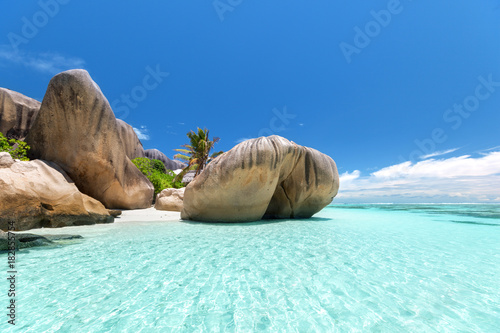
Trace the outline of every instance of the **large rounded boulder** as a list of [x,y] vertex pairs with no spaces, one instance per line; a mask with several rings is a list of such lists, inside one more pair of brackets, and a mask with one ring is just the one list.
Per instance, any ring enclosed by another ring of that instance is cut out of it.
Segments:
[[39,111],[41,103],[20,93],[4,88],[0,88],[0,130],[6,137],[23,140],[26,136],[32,124],[32,121],[36,116]]
[[339,184],[339,176],[335,162],[328,156],[314,149],[300,146],[280,136],[270,136],[245,141],[215,159],[186,187],[181,215],[182,219],[202,221],[236,222],[255,221],[264,218],[309,218],[329,204],[338,192]]
[[143,146],[132,126],[120,119],[117,119],[117,125],[121,140],[126,154],[131,160],[140,157],[145,157]]
[[44,227],[59,227],[113,222],[113,218],[100,202],[80,192],[65,172],[55,163],[39,160],[24,162],[15,162],[8,153],[0,153],[0,229],[5,230],[12,228],[16,230],[26,230]]
[[57,75],[50,81],[39,112],[25,141],[31,146],[29,157],[55,162],[64,169],[82,192],[100,201],[108,208],[130,209],[147,208],[152,204],[154,192],[153,186],[128,158],[121,139],[116,119],[110,105],[98,86],[85,70],[70,70]]

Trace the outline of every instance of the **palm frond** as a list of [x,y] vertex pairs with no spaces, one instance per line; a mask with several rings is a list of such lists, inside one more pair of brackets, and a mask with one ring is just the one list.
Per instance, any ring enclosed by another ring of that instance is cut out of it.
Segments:
[[191,150],[183,149],[173,149],[176,151],[183,153],[190,154],[192,151]]
[[179,159],[183,160],[188,161],[191,159],[189,158],[191,157],[180,154],[176,154],[175,156],[174,154],[174,159]]
[[[183,175],[190,170],[196,170],[195,177],[199,174],[210,161],[217,156],[223,153],[222,151],[214,153],[210,155],[210,152],[218,141],[220,141],[220,138],[216,137],[211,140],[209,138],[209,129],[197,127],[196,131],[191,130],[187,134],[190,143],[182,145],[183,149],[174,149],[174,150],[184,154],[176,154],[174,158],[182,159],[188,162],[188,166],[182,171]],[[179,175],[176,179],[180,177]]]
[[218,156],[223,154],[225,152],[223,151],[220,151],[212,153],[211,158],[216,158]]

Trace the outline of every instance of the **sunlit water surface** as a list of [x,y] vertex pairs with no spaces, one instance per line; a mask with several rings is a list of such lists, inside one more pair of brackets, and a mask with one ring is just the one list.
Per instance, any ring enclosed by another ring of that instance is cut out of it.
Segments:
[[[328,207],[309,220],[268,221],[242,224],[212,224],[181,222],[127,223],[67,228],[49,232],[81,234],[85,238],[53,247],[22,250],[17,253],[17,324],[15,329],[6,324],[6,314],[0,325],[0,331],[39,332],[315,332],[500,332],[500,205],[338,205]],[[7,282],[2,278],[1,306],[7,305]],[[0,257],[7,272],[7,258],[4,252]]]

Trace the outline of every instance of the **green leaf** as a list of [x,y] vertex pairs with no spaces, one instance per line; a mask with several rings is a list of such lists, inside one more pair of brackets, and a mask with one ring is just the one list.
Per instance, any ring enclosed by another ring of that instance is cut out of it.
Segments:
[[179,188],[183,187],[183,184],[175,181],[175,174],[170,170],[166,170],[164,164],[159,160],[144,158],[138,158],[131,160],[134,164],[148,179],[153,185],[155,192],[155,197],[159,193],[166,188]]
[[14,159],[18,159],[22,161],[29,161],[27,154],[31,147],[25,142],[20,140],[12,139],[7,139],[0,131],[0,152],[8,152]]
[[184,155],[179,154],[173,157],[188,161],[188,165],[182,172],[182,176],[180,173],[175,179],[182,179],[183,174],[188,171],[193,169],[194,165],[196,172],[195,177],[199,174],[210,160],[223,153],[222,151],[210,155],[210,152],[214,146],[221,138],[216,137],[211,141],[209,137],[209,129],[197,127],[196,131],[191,130],[187,134],[190,144],[185,144],[180,146],[188,149],[176,149],[174,150],[186,154]]

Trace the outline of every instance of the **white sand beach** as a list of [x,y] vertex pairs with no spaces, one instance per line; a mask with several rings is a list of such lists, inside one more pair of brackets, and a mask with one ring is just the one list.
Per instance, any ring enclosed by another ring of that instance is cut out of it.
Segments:
[[123,210],[122,215],[115,219],[115,223],[132,222],[157,222],[162,221],[166,222],[171,221],[180,221],[180,212],[157,210],[153,207],[147,209],[129,210]]
[[70,226],[58,228],[46,228],[32,229],[25,231],[16,231],[16,233],[30,233],[40,235],[55,235],[70,234],[86,236],[92,234],[98,234],[104,230],[111,228],[118,228],[122,225],[132,226],[138,226],[153,222],[155,223],[160,222],[175,222],[180,221],[180,212],[166,211],[157,210],[153,207],[147,209],[127,210],[123,210],[121,215],[114,220],[114,223],[104,224],[99,224],[79,226]]

